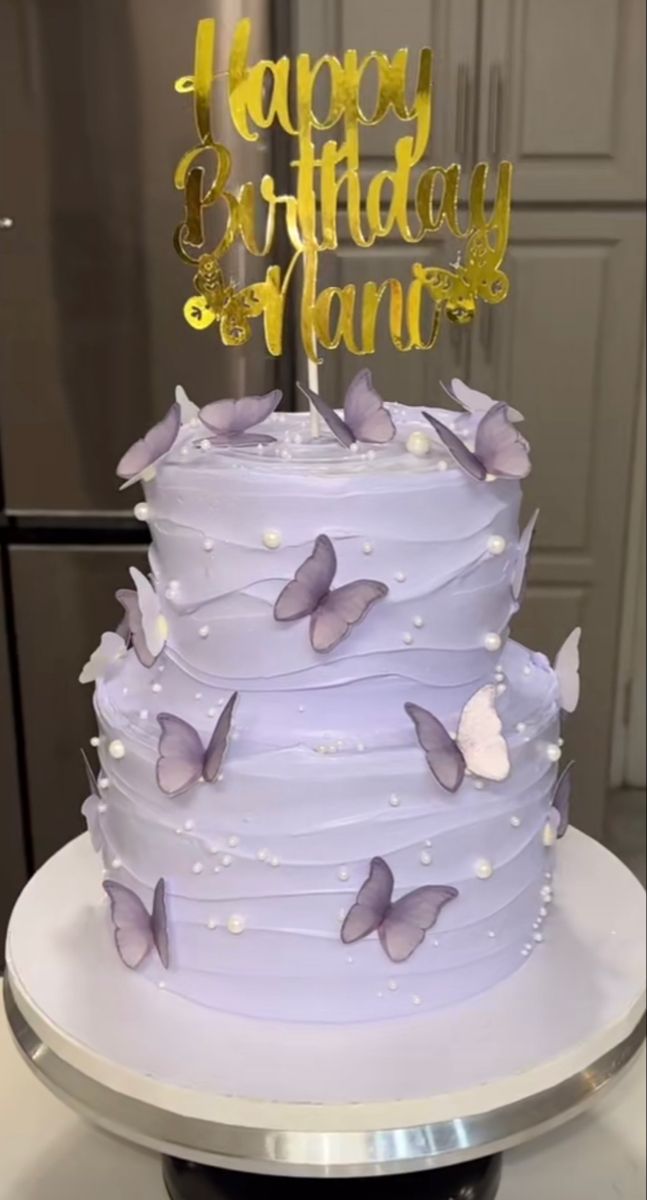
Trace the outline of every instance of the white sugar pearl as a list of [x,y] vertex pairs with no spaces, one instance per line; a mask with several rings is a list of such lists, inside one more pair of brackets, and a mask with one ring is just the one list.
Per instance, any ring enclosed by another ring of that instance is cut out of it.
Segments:
[[545,847],[550,848],[556,843],[557,835],[552,823],[550,821],[545,824],[543,832],[543,843]]
[[227,868],[231,866],[233,861],[232,857],[229,855],[224,855],[222,858],[222,865]]
[[146,721],[149,717],[149,710],[147,709],[143,709],[139,711],[139,716],[142,721]]
[[97,736],[95,736],[90,739],[90,745],[95,748],[97,748],[100,744],[100,738]]
[[397,582],[404,582],[406,579],[406,574],[400,570],[395,573],[394,577]]
[[408,452],[417,457],[423,457],[430,453],[431,447],[431,442],[427,434],[422,431],[413,431],[409,436],[406,443],[406,448]]
[[365,555],[371,555],[374,549],[373,544],[369,542],[365,542],[363,545],[362,550]]
[[476,779],[473,781],[473,785],[476,790],[481,791],[485,789],[485,782],[481,779]]
[[107,812],[107,805],[103,802],[99,802],[97,806],[98,813],[102,815]]
[[505,552],[507,545],[506,539],[499,535],[492,535],[488,541],[488,549],[491,554],[497,556],[502,554]]
[[357,454],[359,451],[359,446],[357,442],[353,442],[349,448],[349,449],[352,454]]
[[413,618],[413,624],[415,628],[419,629],[423,628],[424,624],[424,619],[418,615]]
[[228,838],[228,845],[232,848],[237,847],[240,843],[240,839],[237,835],[233,835]]
[[160,694],[162,690],[162,686],[159,682],[155,682],[152,686],[151,690],[156,694]]
[[157,985],[159,990],[166,990],[167,984],[163,981],[158,981]]
[[549,910],[544,906],[542,906],[539,911],[539,914],[541,918],[545,919],[549,914]]
[[530,956],[530,952],[527,948],[523,948],[521,952],[521,956],[525,958],[529,957]]
[[209,538],[205,538],[203,542],[203,550],[209,554],[213,550],[215,546],[215,542]]
[[415,995],[413,996],[412,997],[412,1002],[414,1006],[419,1006],[422,1004],[422,1000],[420,996],[416,995]]
[[209,439],[205,438],[200,441],[199,445],[202,450],[206,452],[211,448],[211,444]]
[[348,869],[343,867],[338,869],[337,874],[340,881],[344,882],[348,881],[350,877],[350,873]]
[[200,692],[196,692],[194,696],[195,700],[199,701],[200,700],[202,699],[202,693]]
[[536,932],[534,935],[534,941],[539,944],[541,944],[544,940],[544,935],[540,932]]
[[540,895],[543,901],[547,904],[551,903],[553,899],[553,892],[551,887],[546,886],[541,889]]
[[420,861],[422,865],[427,866],[431,865],[433,860],[430,851],[423,851],[420,855]]
[[400,797],[396,794],[391,794],[389,801],[390,806],[395,807],[399,807],[401,803]]
[[446,460],[442,459],[438,461],[437,468],[439,471],[444,472],[448,470],[449,464]]
[[157,474],[156,468],[153,464],[142,473],[142,478],[145,483],[151,482],[155,479]]
[[180,581],[176,579],[171,579],[168,583],[167,588],[167,592],[171,594],[177,593],[180,587]]
[[205,639],[209,637],[210,632],[209,627],[205,625],[199,628],[198,633],[200,638]]
[[201,862],[197,862],[193,864],[192,871],[194,875],[200,875],[204,870],[204,866]]
[[520,828],[522,823],[521,818],[517,816],[512,816],[510,822],[511,826],[514,828]]
[[484,639],[484,645],[487,650],[491,652],[497,652],[501,649],[502,643],[502,638],[497,632],[489,632]]
[[209,718],[213,718],[217,715],[217,711],[218,711],[215,707],[211,706],[207,711],[207,715]]
[[532,672],[532,668],[530,664],[526,664],[523,668],[522,672],[524,676],[530,676]]
[[491,878],[494,872],[493,864],[488,859],[481,859],[476,865],[475,872],[478,878],[482,880],[487,880]]
[[488,938],[493,939],[497,938],[496,937],[496,933],[494,930],[490,930],[489,932],[488,930]]
[[125,747],[122,741],[116,738],[115,740],[111,741],[108,747],[108,752],[111,757],[117,760],[123,759],[126,752]]
[[547,756],[551,762],[558,763],[562,756],[562,749],[558,744],[552,743],[547,746],[546,750]]
[[527,730],[527,726],[525,722],[518,722],[515,727],[517,732],[520,734],[524,734]]
[[257,853],[257,859],[262,862],[266,862],[269,856],[269,852],[267,848],[260,848]]
[[290,460],[291,456],[290,452],[286,449],[281,449],[279,456],[282,460]]
[[376,457],[376,452],[373,450],[369,450],[367,453],[366,458],[367,456],[368,461],[374,461]]
[[106,776],[102,776],[98,781],[98,785],[101,790],[107,790],[110,786],[108,778]]
[[121,858],[115,857],[111,862],[111,867],[116,870],[120,869],[123,866]]
[[399,986],[396,980],[390,979],[387,985],[389,991],[393,992],[397,991]]
[[357,752],[362,753],[365,751],[365,746],[363,742],[357,742],[356,748]]
[[188,832],[192,831],[195,827],[195,821],[192,819],[187,819],[184,823],[184,829]]
[[412,645],[414,640],[412,635],[408,632],[404,634],[402,639],[405,645]]
[[122,693],[124,696],[128,695],[129,691],[129,688],[126,686],[125,685],[122,689]]
[[245,931],[246,925],[245,917],[235,914],[228,919],[227,926],[228,931],[233,935],[240,935]]
[[273,868],[278,868],[280,865],[280,861],[278,857],[275,856],[271,858],[270,862],[270,866]]
[[208,929],[212,931],[216,929],[218,924],[217,919],[212,917],[208,919],[207,925]]
[[282,535],[278,530],[272,529],[264,531],[262,540],[265,547],[269,549],[276,549],[280,547],[282,543]]
[[149,519],[150,513],[150,509],[148,504],[144,502],[139,502],[134,507],[133,512],[135,517],[138,521],[145,522]]

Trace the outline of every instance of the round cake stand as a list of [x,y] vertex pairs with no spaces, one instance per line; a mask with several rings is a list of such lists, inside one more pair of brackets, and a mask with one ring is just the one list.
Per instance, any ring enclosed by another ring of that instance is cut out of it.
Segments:
[[302,1196],[306,1177],[309,1198],[334,1195],[409,1200],[493,1200],[498,1188],[501,1152],[567,1120],[611,1084],[636,1054],[644,1038],[644,891],[631,874],[601,846],[572,829],[560,846],[554,910],[545,927],[546,941],[513,977],[474,1000],[451,1009],[378,1024],[345,1026],[283,1025],[218,1013],[187,1002],[123,967],[114,951],[96,863],[86,836],[65,847],[35,875],[16,904],[8,933],[5,1005],[16,1043],[38,1077],[67,1103],[101,1127],[164,1154],[164,1179],[172,1200],[227,1200]]

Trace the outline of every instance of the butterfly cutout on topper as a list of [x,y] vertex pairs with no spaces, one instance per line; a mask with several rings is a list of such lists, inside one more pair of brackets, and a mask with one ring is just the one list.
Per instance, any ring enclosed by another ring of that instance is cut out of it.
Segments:
[[574,713],[578,706],[580,695],[580,654],[579,649],[582,631],[580,627],[576,627],[566,639],[556,656],[554,664],[554,669],[558,684],[561,709],[570,714]]
[[114,881],[104,881],[103,886],[109,898],[110,902],[115,944],[123,963],[130,969],[136,970],[155,949],[164,968],[168,968],[170,960],[168,930],[165,896],[165,881],[161,879],[157,882],[154,893],[152,914],[150,916],[138,895],[125,885]]
[[434,927],[444,906],[459,896],[458,890],[452,887],[429,885],[421,887],[394,901],[394,875],[384,859],[377,857],[372,860],[369,875],[359,892],[342,925],[341,940],[346,945],[353,944],[377,932],[382,947],[392,963],[406,962],[423,941],[427,932]]
[[120,632],[107,631],[102,635],[100,643],[84,666],[79,676],[79,683],[84,684],[97,681],[103,678],[112,666],[125,656],[127,649],[126,641]]
[[[471,414],[480,415],[489,411],[499,403],[485,393],[472,388],[457,378],[452,378],[449,386],[440,380],[440,385],[447,395],[462,408]],[[522,413],[506,404],[508,421],[515,423],[523,422],[525,418]]]
[[370,369],[362,369],[352,380],[345,395],[343,419],[318,395],[305,386],[298,384],[300,390],[324,420],[339,443],[346,448],[360,442],[375,444],[386,444],[394,438],[396,431],[393,420],[382,398],[374,387]]
[[102,799],[96,776],[85,752],[82,748],[81,754],[89,790],[89,794],[82,807],[82,814],[85,818],[93,849],[97,852],[102,850],[104,842],[97,808]]
[[419,742],[425,754],[429,768],[440,785],[450,793],[458,792],[467,772],[489,781],[500,782],[506,779],[510,772],[510,762],[507,744],[502,734],[502,724],[496,709],[497,688],[493,685],[485,685],[469,699],[462,711],[455,741],[436,716],[415,703],[405,703],[405,709],[414,725]]
[[123,490],[142,480],[148,482],[155,477],[157,466],[174,445],[182,424],[182,406],[176,401],[171,406],[162,420],[152,427],[146,435],[131,446],[118,463],[115,473],[126,481],[119,490]]
[[476,432],[474,452],[470,450],[465,443],[442,422],[427,411],[423,414],[459,467],[472,478],[481,482],[496,479],[521,479],[527,477],[531,468],[528,443],[510,421],[506,404],[497,403],[485,413],[479,422]]
[[129,572],[137,590],[121,589],[115,594],[117,599],[124,609],[126,616],[119,628],[118,634],[125,626],[130,641],[140,662],[149,669],[161,654],[168,637],[168,624],[162,612],[158,596],[150,581],[136,567],[131,567]]
[[361,579],[332,590],[332,585],[337,569],[337,559],[330,537],[322,534],[317,537],[313,552],[297,570],[294,579],[283,588],[274,605],[274,618],[280,622],[290,622],[310,616],[310,639],[312,647],[317,653],[327,653],[335,649],[366,616],[375,603],[388,595],[388,586],[378,581]]
[[227,749],[235,704],[239,693],[233,693],[219,716],[206,750],[198,733],[189,723],[170,713],[160,713],[157,718],[161,729],[156,774],[158,786],[167,796],[176,797],[186,792],[202,779],[211,784],[217,778]]
[[200,410],[200,419],[210,432],[211,436],[208,440],[217,445],[250,446],[264,445],[274,443],[277,439],[267,434],[250,434],[246,431],[266,420],[275,410],[282,399],[282,391],[274,390],[264,395],[245,397],[237,400],[227,399],[212,402]]
[[562,772],[556,784],[553,795],[551,811],[548,820],[548,827],[553,836],[550,840],[563,838],[569,828],[574,766],[575,762],[571,761]]
[[519,540],[511,584],[512,598],[519,607],[522,603],[525,592],[528,562],[540,510],[536,509],[525,528]]

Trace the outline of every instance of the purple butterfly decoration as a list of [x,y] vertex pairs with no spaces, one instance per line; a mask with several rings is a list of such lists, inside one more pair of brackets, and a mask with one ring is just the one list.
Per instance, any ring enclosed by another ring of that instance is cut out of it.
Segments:
[[273,609],[276,621],[287,622],[310,616],[310,639],[313,650],[324,654],[336,648],[358,623],[363,620],[373,605],[388,594],[388,587],[383,583],[371,580],[357,580],[331,591],[337,568],[337,559],[331,540],[325,535],[320,535],[316,540],[313,552],[298,569],[293,580],[281,591]]
[[150,669],[164,649],[168,632],[167,622],[162,613],[158,597],[149,580],[136,568],[131,568],[130,573],[136,585],[136,590],[128,589],[117,590],[116,598],[125,611],[125,619],[121,622],[117,632],[124,636],[128,645],[132,645],[139,660],[144,666]]
[[460,468],[471,477],[482,482],[489,478],[521,479],[526,477],[530,471],[528,444],[508,418],[507,405],[500,403],[489,409],[481,419],[477,427],[474,451],[469,450],[465,443],[444,424],[430,413],[424,411],[423,415],[432,426],[441,440]]
[[530,554],[540,510],[537,508],[524,530],[520,538],[517,550],[517,555],[511,585],[512,596],[515,602],[520,605],[525,591],[528,559]]
[[558,839],[563,838],[569,828],[573,778],[574,761],[571,761],[565,768],[558,779],[553,796],[550,820]]
[[270,444],[277,440],[269,434],[248,434],[247,431],[267,419],[275,410],[282,398],[282,391],[274,390],[265,395],[245,397],[238,400],[227,399],[213,402],[205,406],[199,413],[200,419],[213,435],[209,440],[218,445],[252,446]]
[[89,794],[82,808],[82,814],[86,821],[93,849],[97,852],[101,850],[103,842],[97,811],[97,804],[102,798],[96,777],[85,751],[81,748],[81,754],[84,766],[89,790]]
[[343,419],[315,393],[300,384],[299,388],[323,419],[339,443],[347,448],[358,442],[385,444],[394,438],[396,431],[394,423],[381,397],[374,387],[370,370],[364,369],[359,372],[351,382],[347,390],[344,402],[344,415]]
[[434,927],[444,906],[459,896],[457,889],[447,886],[423,886],[393,902],[394,876],[384,859],[377,857],[372,860],[369,874],[346,917],[341,930],[341,939],[344,944],[352,944],[377,932],[383,949],[393,963],[406,962],[423,941],[426,933]]
[[122,485],[122,490],[134,484],[150,472],[154,475],[155,466],[171,449],[180,430],[182,418],[180,406],[176,401],[170,408],[164,418],[159,422],[141,439],[134,443],[118,463],[116,473],[127,482]]
[[166,713],[159,714],[157,719],[161,729],[156,775],[159,789],[171,797],[176,797],[186,792],[202,778],[211,784],[217,777],[227,748],[234,708],[239,693],[233,693],[219,717],[206,751],[196,730],[187,722],[176,716]]
[[[470,387],[458,378],[452,378],[449,386],[440,380],[440,385],[447,395],[462,408],[471,414],[482,414],[490,410],[497,402],[487,394]],[[524,420],[523,414],[506,404],[508,418],[511,422],[518,423]]]
[[419,742],[425,753],[427,764],[438,782],[445,790],[455,793],[461,785],[467,770],[479,777],[498,782],[507,778],[511,769],[507,745],[502,735],[502,725],[495,706],[497,692],[493,685],[486,685],[474,694],[464,707],[460,718],[456,740],[452,738],[439,719],[427,710],[414,703],[406,703],[404,708],[414,725]]
[[139,896],[129,888],[115,881],[104,881],[103,886],[110,900],[115,945],[123,962],[129,969],[137,969],[155,948],[163,967],[168,969],[170,958],[165,896],[165,881],[161,878],[155,887],[152,912],[150,916]]

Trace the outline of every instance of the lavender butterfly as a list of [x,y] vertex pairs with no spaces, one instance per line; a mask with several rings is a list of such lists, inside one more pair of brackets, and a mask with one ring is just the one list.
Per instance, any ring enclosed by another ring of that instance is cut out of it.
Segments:
[[573,778],[574,761],[571,761],[565,768],[557,781],[553,795],[551,813],[549,819],[550,826],[558,839],[563,838],[569,828]]
[[152,914],[149,915],[142,901],[136,893],[124,885],[114,881],[104,881],[103,886],[110,901],[115,944],[123,963],[130,969],[137,969],[155,949],[164,968],[168,968],[170,959],[165,896],[165,881],[161,878],[155,887]]
[[495,706],[497,691],[495,685],[486,685],[470,698],[462,711],[455,741],[440,721],[429,711],[413,703],[405,703],[405,710],[415,726],[416,733],[430,769],[440,785],[449,792],[455,793],[462,784],[466,771],[485,779],[499,782],[509,777],[510,763],[507,745],[502,735],[502,725]]
[[310,639],[313,649],[320,653],[327,653],[336,648],[349,634],[354,626],[363,620],[373,605],[388,594],[388,587],[381,582],[370,580],[357,580],[331,591],[337,567],[337,559],[331,540],[325,535],[320,535],[316,540],[313,552],[298,569],[294,577],[281,592],[275,603],[274,616],[277,621],[288,622],[310,616]]
[[171,797],[176,797],[186,792],[202,778],[208,782],[213,782],[218,776],[227,747],[234,709],[239,694],[234,692],[222,710],[206,750],[197,731],[187,722],[176,716],[166,713],[159,714],[157,719],[161,729],[156,775],[159,789]]
[[519,479],[524,478],[530,473],[530,462],[527,442],[514,427],[508,416],[507,405],[500,403],[490,408],[480,420],[476,432],[474,451],[469,450],[465,443],[444,424],[430,413],[424,411],[423,415],[432,426],[441,440],[460,468],[471,477],[482,482],[490,478]]
[[383,949],[392,962],[399,963],[408,960],[424,939],[426,933],[435,926],[441,911],[446,904],[460,895],[454,887],[428,885],[415,890],[393,902],[394,876],[384,859],[377,857],[372,860],[369,875],[347,915],[341,928],[341,939],[344,944],[352,944],[377,932]]
[[[440,381],[440,385],[448,396],[466,411],[472,414],[484,414],[498,403],[487,394],[470,387],[458,378],[452,378],[449,386]],[[524,415],[507,404],[507,415],[509,421],[516,423],[523,422]]]
[[[168,635],[168,624],[162,612],[158,597],[149,580],[136,568],[132,567],[129,572],[137,590],[121,589],[115,594],[117,599],[124,609],[126,616],[125,624],[129,641],[132,645],[139,660],[144,666],[150,668],[155,662],[164,648]],[[123,621],[116,636],[124,629]]]
[[385,444],[394,438],[396,431],[394,423],[381,397],[374,387],[370,370],[365,368],[359,372],[351,382],[347,390],[344,402],[344,415],[343,419],[315,393],[299,384],[299,388],[327,424],[333,434],[340,444],[347,448],[358,442]]
[[96,777],[85,751],[81,748],[81,754],[84,766],[89,790],[89,794],[82,807],[82,814],[85,818],[93,849],[98,853],[103,847],[103,838],[98,817],[98,805],[101,801],[101,794]]
[[238,400],[226,399],[210,403],[200,410],[200,419],[213,435],[209,440],[218,445],[253,446],[273,443],[277,440],[269,434],[247,434],[248,430],[266,420],[274,411],[282,398],[282,392],[278,389],[261,396],[250,396]]
[[121,459],[115,472],[126,481],[121,487],[121,491],[142,479],[153,479],[157,465],[170,450],[175,442],[182,423],[182,412],[180,404],[175,402],[170,408],[164,418],[159,422],[141,439],[134,443]]
[[582,631],[580,627],[576,627],[567,638],[555,657],[554,669],[558,684],[561,708],[569,714],[575,712],[579,704],[580,692],[580,659],[579,648]]
[[520,606],[524,594],[527,572],[527,565],[540,510],[537,509],[526,526],[520,538],[517,550],[517,554],[511,584],[511,588],[513,599]]

